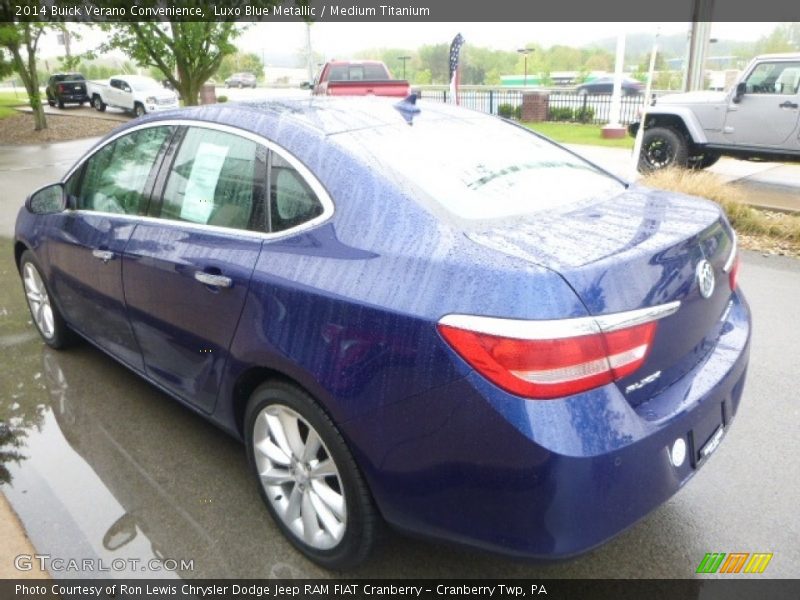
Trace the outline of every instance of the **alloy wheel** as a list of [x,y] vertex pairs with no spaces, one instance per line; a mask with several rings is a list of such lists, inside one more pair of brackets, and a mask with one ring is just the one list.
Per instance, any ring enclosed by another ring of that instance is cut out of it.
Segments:
[[23,272],[23,279],[27,301],[34,321],[44,337],[49,339],[52,338],[55,332],[55,326],[53,310],[50,299],[43,281],[37,269],[32,263],[29,262],[24,265]]
[[347,525],[347,513],[344,489],[338,467],[317,431],[299,414],[285,405],[272,404],[263,408],[256,417],[253,427],[253,450],[260,481],[273,508],[286,527],[302,542],[316,550],[326,550],[335,547],[343,538]]

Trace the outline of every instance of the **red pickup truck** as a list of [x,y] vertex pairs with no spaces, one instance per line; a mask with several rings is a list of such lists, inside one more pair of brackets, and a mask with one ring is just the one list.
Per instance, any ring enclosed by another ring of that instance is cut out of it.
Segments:
[[389,70],[382,61],[364,61],[330,61],[324,65],[314,84],[313,91],[315,95],[357,96],[371,95],[380,96],[405,97],[409,96],[410,88],[408,81],[392,79]]

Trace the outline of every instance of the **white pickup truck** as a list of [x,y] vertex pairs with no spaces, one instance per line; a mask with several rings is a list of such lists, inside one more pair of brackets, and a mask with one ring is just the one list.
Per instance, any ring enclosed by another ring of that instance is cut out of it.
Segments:
[[141,116],[147,113],[161,111],[179,107],[177,95],[172,91],[166,89],[153,79],[148,77],[132,75],[120,75],[112,77],[106,82],[99,82],[91,81],[87,83],[87,93],[94,108],[100,112],[105,111],[107,106],[119,108],[132,112],[137,116]]

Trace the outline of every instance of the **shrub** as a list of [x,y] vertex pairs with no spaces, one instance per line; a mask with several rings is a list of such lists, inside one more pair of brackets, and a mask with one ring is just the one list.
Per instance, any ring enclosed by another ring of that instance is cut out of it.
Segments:
[[550,121],[571,121],[574,117],[574,112],[572,108],[566,107],[552,107],[549,109]]
[[499,104],[498,107],[498,116],[506,118],[520,120],[521,118],[521,106],[515,106],[511,104]]
[[217,97],[217,103],[224,103],[228,101],[228,97],[225,95],[221,95]]
[[584,107],[575,110],[574,115],[574,119],[582,123],[589,123],[594,120],[595,112],[594,108],[590,107]]

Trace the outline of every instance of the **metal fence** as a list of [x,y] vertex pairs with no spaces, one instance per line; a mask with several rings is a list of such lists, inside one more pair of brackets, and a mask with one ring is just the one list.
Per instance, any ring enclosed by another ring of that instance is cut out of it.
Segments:
[[[596,124],[608,124],[611,106],[611,95],[583,95],[570,92],[548,91],[549,120],[572,120]],[[459,102],[461,106],[494,115],[508,111],[504,116],[512,116],[522,104],[523,93],[532,93],[517,89],[460,89],[458,93]],[[622,124],[628,124],[638,119],[639,111],[644,103],[644,97],[640,95],[621,97],[620,120]],[[417,89],[417,93],[421,99],[443,102],[448,102],[451,92],[447,89]]]

